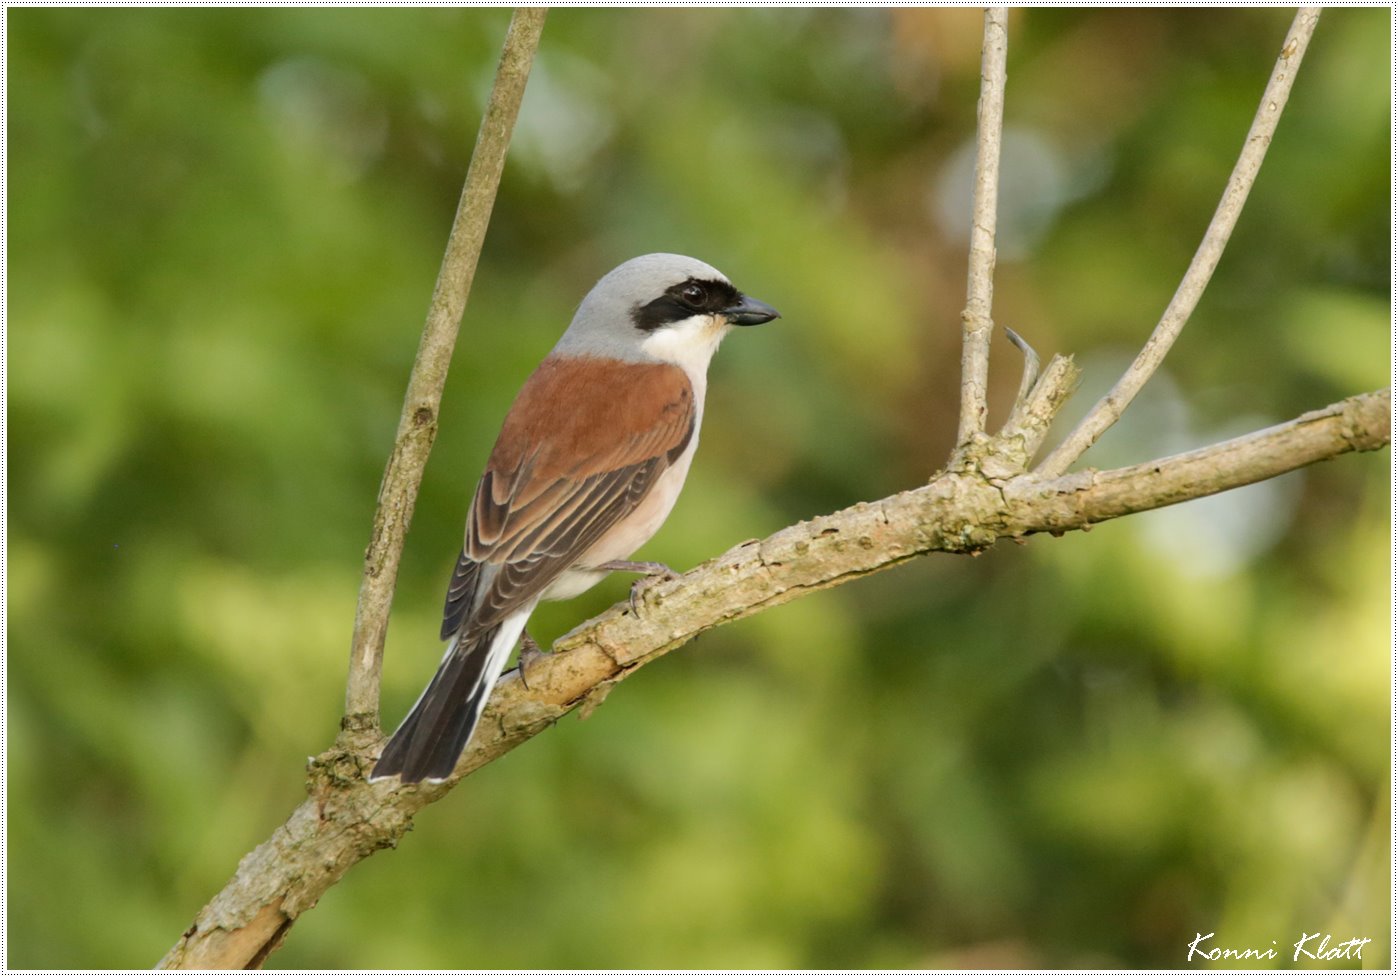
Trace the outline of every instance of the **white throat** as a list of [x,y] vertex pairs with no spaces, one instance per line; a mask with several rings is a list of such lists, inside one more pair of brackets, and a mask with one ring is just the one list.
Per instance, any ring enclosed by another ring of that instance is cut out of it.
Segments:
[[684,370],[693,387],[698,403],[702,406],[706,385],[707,368],[721,341],[733,327],[723,316],[700,314],[657,330],[642,341],[641,348],[646,354],[664,362],[671,363]]

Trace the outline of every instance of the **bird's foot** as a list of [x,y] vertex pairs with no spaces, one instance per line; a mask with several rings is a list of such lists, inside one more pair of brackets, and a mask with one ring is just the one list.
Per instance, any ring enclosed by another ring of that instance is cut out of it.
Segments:
[[595,569],[617,572],[627,572],[645,574],[633,583],[630,589],[628,603],[633,616],[639,617],[638,600],[645,590],[657,582],[677,579],[681,575],[666,564],[650,561],[611,561],[598,565]]
[[530,668],[551,655],[543,650],[526,630],[521,634],[518,667],[520,679],[526,690],[530,689],[527,675]]

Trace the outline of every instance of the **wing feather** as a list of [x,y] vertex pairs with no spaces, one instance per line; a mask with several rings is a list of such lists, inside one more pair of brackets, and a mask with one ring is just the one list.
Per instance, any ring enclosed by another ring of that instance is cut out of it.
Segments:
[[[639,505],[661,474],[679,458],[693,438],[697,422],[692,386],[681,369],[667,364],[639,364],[597,359],[558,360],[551,357],[531,376],[513,406],[473,498],[464,546],[448,588],[442,628],[443,638],[459,632],[474,634],[494,626],[540,593],[608,531]],[[609,391],[609,398],[598,398],[597,390]]]

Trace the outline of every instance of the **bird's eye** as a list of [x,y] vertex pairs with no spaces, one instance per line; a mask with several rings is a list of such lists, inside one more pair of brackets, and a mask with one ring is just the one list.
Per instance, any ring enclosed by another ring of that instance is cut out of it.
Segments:
[[681,292],[681,298],[685,303],[696,307],[702,304],[705,297],[705,291],[698,285],[692,284],[685,287]]

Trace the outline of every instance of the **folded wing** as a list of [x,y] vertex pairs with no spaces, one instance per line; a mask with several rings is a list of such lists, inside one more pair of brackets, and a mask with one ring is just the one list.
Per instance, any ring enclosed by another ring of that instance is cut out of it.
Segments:
[[548,358],[529,378],[512,408],[475,492],[466,528],[465,543],[448,589],[441,634],[444,639],[460,634],[469,636],[493,627],[539,595],[612,527],[637,508],[661,474],[681,456],[695,434],[694,392],[682,369],[666,363],[630,363],[603,358]]

